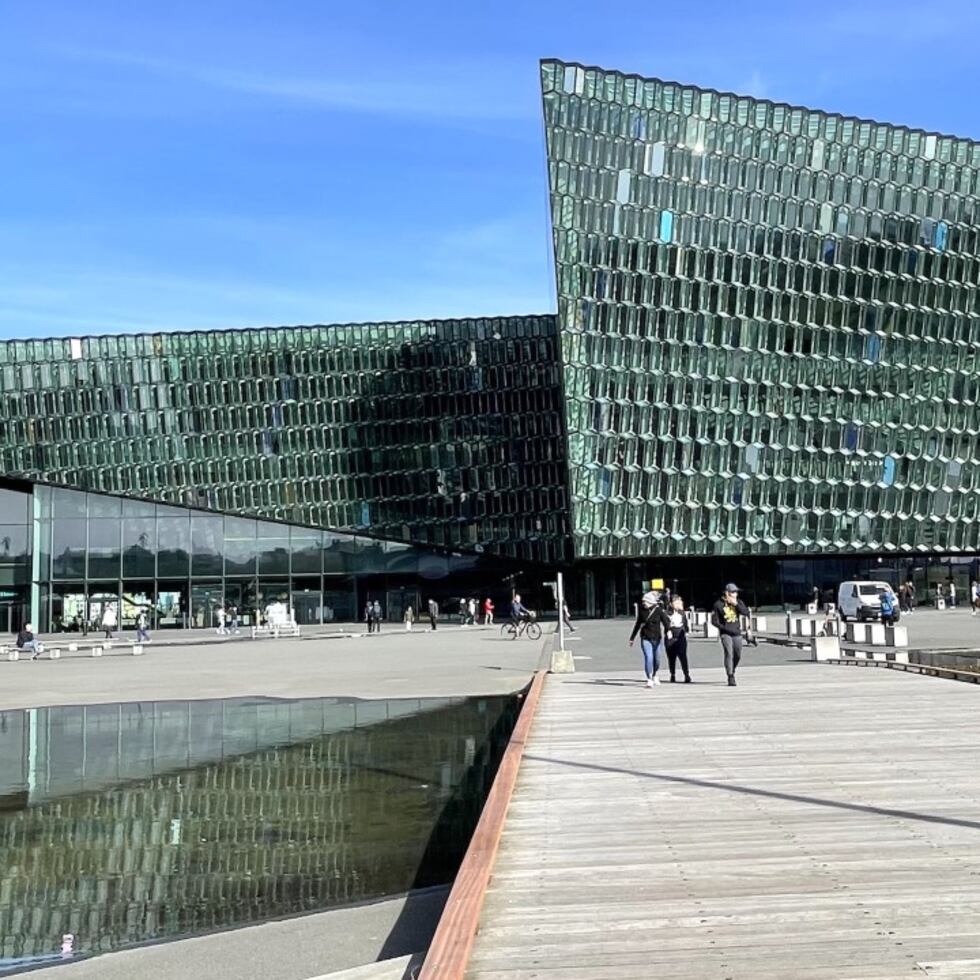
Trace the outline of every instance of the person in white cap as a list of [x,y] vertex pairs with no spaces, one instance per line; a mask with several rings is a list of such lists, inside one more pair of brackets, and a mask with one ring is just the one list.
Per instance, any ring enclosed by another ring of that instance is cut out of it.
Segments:
[[733,583],[729,583],[725,587],[722,597],[714,604],[710,621],[719,631],[725,666],[729,686],[736,686],[735,672],[740,661],[742,648],[742,622],[751,614],[739,597],[739,588]]
[[632,647],[638,632],[640,636],[647,687],[652,687],[660,684],[658,673],[664,647],[664,639],[670,627],[670,621],[660,602],[660,592],[648,591],[643,595],[634,626],[628,643]]

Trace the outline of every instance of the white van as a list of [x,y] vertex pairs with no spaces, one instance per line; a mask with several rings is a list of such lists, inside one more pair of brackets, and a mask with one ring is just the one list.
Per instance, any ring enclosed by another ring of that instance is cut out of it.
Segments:
[[890,587],[888,583],[877,581],[849,581],[840,584],[838,592],[838,607],[840,619],[845,622],[849,620],[865,621],[880,618],[881,614],[880,594]]

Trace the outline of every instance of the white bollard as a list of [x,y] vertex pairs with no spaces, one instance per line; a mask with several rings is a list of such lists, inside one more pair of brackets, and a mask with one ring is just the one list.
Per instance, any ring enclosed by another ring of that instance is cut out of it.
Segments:
[[99,657],[103,656],[103,646],[93,646],[91,652],[91,657]]
[[70,642],[67,648],[69,652],[77,652],[79,648],[78,649],[78,644],[74,642]]
[[61,652],[60,648],[55,648],[48,651],[46,651],[48,655],[49,659],[61,659]]
[[908,632],[906,627],[900,626],[890,626],[885,628],[885,641],[887,646],[898,647],[908,647]]
[[12,662],[20,660],[20,654],[18,650],[14,648],[10,648],[7,653],[7,659]]
[[811,657],[813,661],[817,662],[841,658],[841,653],[840,642],[838,638],[833,636],[814,636],[811,641]]
[[768,631],[767,617],[763,616],[754,616],[750,619],[753,631],[763,633]]
[[704,626],[704,637],[707,639],[717,638],[719,636],[719,632],[718,628],[709,622],[706,622]]
[[134,644],[132,648],[132,655],[137,656],[143,655],[143,646],[140,644]]
[[886,636],[885,632],[886,628],[882,623],[870,623],[868,626],[869,640],[872,645],[885,645],[886,640]]

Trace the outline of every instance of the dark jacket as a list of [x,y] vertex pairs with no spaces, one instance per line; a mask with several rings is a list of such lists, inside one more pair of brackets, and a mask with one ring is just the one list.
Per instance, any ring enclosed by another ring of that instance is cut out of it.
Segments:
[[23,629],[17,634],[16,641],[16,647],[23,648],[26,644],[34,641],[35,637],[33,633],[27,630]]
[[640,607],[630,638],[630,642],[634,641],[639,632],[641,639],[658,642],[666,636],[669,626],[669,619],[662,606],[658,605],[651,608]]
[[742,635],[741,617],[747,617],[751,614],[748,609],[740,599],[736,601],[735,606],[728,604],[722,597],[714,605],[711,616],[711,623],[723,634],[734,636]]

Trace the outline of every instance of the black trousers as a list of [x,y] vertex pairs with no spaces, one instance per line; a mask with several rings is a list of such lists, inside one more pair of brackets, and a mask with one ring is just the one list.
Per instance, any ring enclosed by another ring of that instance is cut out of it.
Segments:
[[683,632],[679,637],[667,642],[666,647],[670,678],[675,677],[676,667],[679,661],[684,677],[688,678],[690,675],[687,651],[687,636]]
[[436,621],[436,617],[430,614],[429,617],[432,631],[437,629]]

